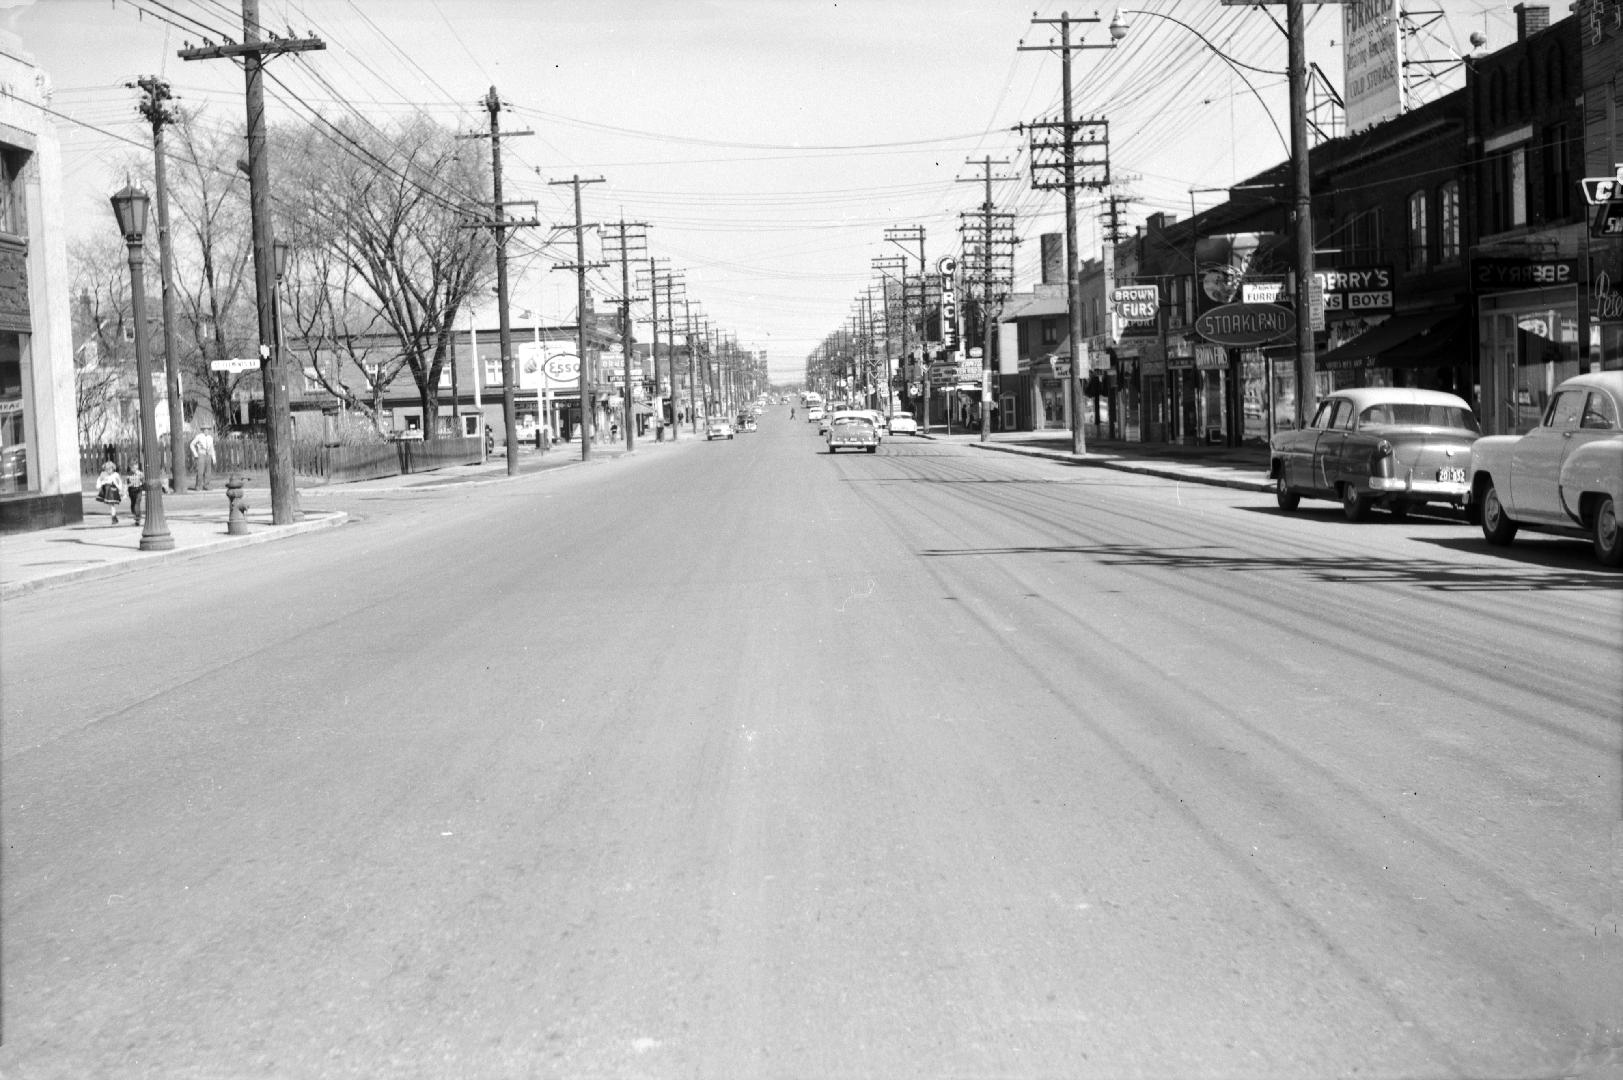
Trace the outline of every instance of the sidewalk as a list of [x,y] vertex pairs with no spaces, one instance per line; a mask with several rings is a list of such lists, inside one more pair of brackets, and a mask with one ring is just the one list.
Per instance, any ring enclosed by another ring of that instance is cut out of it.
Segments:
[[1267,447],[1257,442],[1238,447],[1157,443],[1134,443],[1096,438],[1088,430],[1085,456],[1073,455],[1070,431],[1012,432],[992,433],[984,444],[978,432],[945,434],[945,429],[938,426],[922,437],[994,451],[1040,457],[1087,467],[1099,467],[1184,481],[1261,492],[1273,492],[1274,484],[1268,477],[1269,458]]
[[[175,546],[168,551],[140,551],[141,528],[135,526],[125,503],[117,526],[110,524],[107,507],[84,494],[84,519],[80,524],[0,536],[0,600],[66,582],[117,575],[153,565],[243,546],[277,540],[343,524],[349,518],[346,512],[322,508],[323,496],[385,491],[427,491],[452,485],[494,483],[508,479],[503,450],[486,463],[445,467],[434,471],[333,485],[300,478],[298,486],[302,519],[280,527],[272,523],[269,492],[262,480],[244,489],[249,533],[237,536],[227,535],[228,504],[224,477],[216,476],[210,491],[169,493],[163,497],[165,521]],[[538,454],[531,446],[520,447],[519,474],[524,475],[581,464],[579,443],[564,443]],[[593,446],[591,462],[610,460],[626,453],[623,443]],[[695,438],[684,431],[683,442]],[[638,441],[639,450],[650,442]]]

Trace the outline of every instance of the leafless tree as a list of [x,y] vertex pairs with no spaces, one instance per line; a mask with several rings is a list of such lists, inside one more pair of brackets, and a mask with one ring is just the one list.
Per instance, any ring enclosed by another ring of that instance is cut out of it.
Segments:
[[[380,411],[383,394],[399,372],[409,372],[417,388],[427,438],[437,435],[439,382],[450,352],[456,318],[476,290],[487,287],[493,272],[493,245],[488,231],[468,226],[489,200],[488,169],[475,144],[460,141],[453,132],[422,116],[384,130],[356,121],[322,123],[276,136],[282,172],[276,188],[280,234],[293,241],[298,276],[289,291],[298,335],[307,335],[306,355],[342,356],[365,389],[374,416]],[[317,362],[316,380],[343,400],[356,401],[360,394]]]

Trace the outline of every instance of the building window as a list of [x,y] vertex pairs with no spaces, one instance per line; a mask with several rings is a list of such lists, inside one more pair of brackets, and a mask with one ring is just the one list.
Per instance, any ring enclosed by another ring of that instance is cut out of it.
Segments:
[[1344,246],[1354,262],[1374,262],[1380,260],[1381,246],[1381,215],[1378,207],[1350,213],[1343,227]]
[[1573,214],[1574,204],[1573,189],[1578,186],[1577,177],[1573,176],[1568,167],[1567,126],[1558,124],[1546,129],[1540,149],[1541,199],[1543,206],[1543,222],[1550,223],[1563,221]]
[[1462,242],[1460,211],[1460,189],[1458,181],[1451,181],[1442,185],[1439,191],[1439,261],[1443,264],[1457,263],[1460,259]]
[[1041,322],[1041,341],[1044,346],[1051,346],[1057,344],[1059,337],[1057,320],[1053,318],[1043,318]]
[[1427,230],[1427,196],[1425,191],[1415,191],[1408,197],[1408,268],[1412,271],[1425,271],[1429,266],[1429,240]]
[[1485,232],[1495,233],[1522,226],[1527,223],[1526,146],[1519,146],[1490,157],[1487,163],[1485,202]]
[[28,159],[28,152],[10,147],[0,147],[0,232],[23,238],[27,233],[27,224],[24,209],[23,185],[20,179]]

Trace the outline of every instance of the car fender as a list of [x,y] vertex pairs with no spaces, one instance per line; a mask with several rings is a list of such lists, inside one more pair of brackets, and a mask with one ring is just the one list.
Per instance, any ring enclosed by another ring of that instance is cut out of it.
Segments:
[[1514,490],[1510,467],[1511,453],[1520,436],[1486,436],[1477,440],[1472,444],[1468,475],[1472,503],[1479,503],[1482,496],[1479,486],[1479,477],[1485,475],[1492,478],[1501,505],[1510,516],[1515,517]]
[[1582,497],[1590,493],[1611,495],[1617,505],[1623,505],[1623,438],[1613,437],[1594,439],[1576,447],[1563,462],[1560,473],[1560,495],[1562,508],[1574,522],[1581,525],[1585,524],[1581,513]]

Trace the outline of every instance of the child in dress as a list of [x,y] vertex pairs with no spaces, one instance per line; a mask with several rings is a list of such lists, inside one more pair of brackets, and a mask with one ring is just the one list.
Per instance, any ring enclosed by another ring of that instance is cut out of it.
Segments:
[[96,481],[97,501],[109,506],[111,524],[118,524],[120,506],[126,494],[127,486],[116,465],[112,460],[105,460]]

